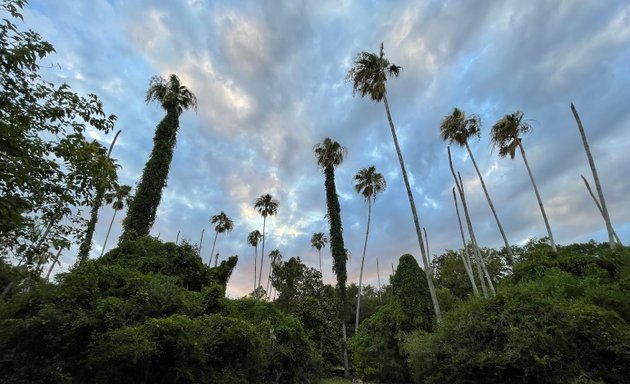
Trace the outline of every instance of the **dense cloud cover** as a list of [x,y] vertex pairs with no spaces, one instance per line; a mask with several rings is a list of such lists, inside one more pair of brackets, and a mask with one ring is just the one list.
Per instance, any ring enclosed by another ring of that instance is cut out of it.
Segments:
[[[328,232],[322,173],[317,167],[311,148],[328,135],[348,148],[348,157],[336,172],[346,244],[351,253],[348,281],[357,281],[367,212],[366,203],[353,191],[352,176],[362,167],[373,165],[386,176],[388,187],[374,205],[365,281],[376,283],[376,256],[384,279],[401,253],[419,254],[409,207],[382,104],[352,96],[352,87],[344,79],[358,51],[376,52],[383,41],[387,58],[403,68],[400,78],[389,82],[388,95],[423,224],[427,228],[432,254],[460,246],[444,142],[439,138],[439,122],[456,106],[483,119],[482,138],[471,145],[510,241],[515,244],[546,233],[522,159],[499,159],[487,140],[491,125],[502,116],[519,108],[535,129],[523,140],[557,243],[607,239],[601,217],[581,181],[580,173],[590,178],[590,171],[569,106],[574,101],[585,125],[615,227],[624,243],[630,238],[629,179],[624,168],[630,163],[630,70],[630,4],[619,1],[409,1],[405,2],[313,1],[218,2],[198,0],[148,1],[144,0],[32,1],[25,13],[25,21],[54,45],[58,53],[50,57],[44,75],[55,82],[65,81],[81,93],[95,92],[104,102],[107,112],[118,115],[117,128],[124,130],[112,155],[119,160],[121,181],[134,186],[151,149],[154,128],[164,114],[159,105],[143,103],[150,76],[176,73],[199,98],[198,111],[184,113],[168,184],[152,234],[173,242],[176,235],[197,243],[203,227],[207,229],[201,254],[208,260],[213,234],[208,218],[223,210],[235,221],[234,231],[220,236],[216,246],[222,258],[238,253],[240,259],[227,293],[240,297],[252,289],[253,248],[245,243],[248,232],[262,227],[262,219],[253,208],[253,199],[268,192],[280,201],[278,215],[267,220],[267,250],[278,248],[286,257],[299,256],[311,266],[317,265],[317,255],[308,242],[313,232]],[[499,247],[502,242],[469,158],[463,149],[453,148],[456,166],[462,172],[480,245]],[[112,210],[102,208],[92,256],[99,254]],[[325,281],[334,282],[328,248],[324,250]],[[113,228],[114,239],[120,234],[120,220]],[[107,145],[113,137],[95,137]],[[64,260],[66,267],[75,260],[69,255]]]

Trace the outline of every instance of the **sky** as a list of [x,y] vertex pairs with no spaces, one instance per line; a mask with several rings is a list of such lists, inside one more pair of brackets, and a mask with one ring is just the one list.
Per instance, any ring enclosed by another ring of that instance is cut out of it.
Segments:
[[[117,115],[116,129],[123,130],[111,154],[119,163],[119,182],[135,186],[152,147],[153,130],[165,114],[157,103],[144,103],[150,77],[174,74],[198,97],[198,110],[183,112],[168,181],[151,235],[166,241],[185,240],[198,244],[203,228],[202,258],[208,261],[215,233],[209,218],[223,210],[235,221],[234,231],[219,235],[216,246],[221,259],[237,254],[240,259],[226,290],[231,297],[242,297],[253,289],[254,249],[245,242],[248,232],[262,228],[262,217],[253,209],[254,198],[270,192],[280,203],[278,214],[267,220],[266,252],[277,248],[286,259],[297,255],[312,268],[318,266],[318,257],[308,241],[314,232],[328,232],[323,173],[317,166],[312,147],[329,136],[347,148],[347,158],[335,171],[346,245],[351,255],[347,266],[349,282],[358,282],[368,204],[354,190],[352,177],[359,169],[372,165],[385,176],[388,187],[375,201],[363,280],[376,286],[378,257],[382,284],[404,252],[419,257],[419,246],[383,104],[354,96],[346,75],[359,51],[377,52],[383,42],[387,59],[403,68],[399,78],[387,81],[388,98],[423,228],[427,230],[431,255],[461,247],[445,144],[439,136],[440,122],[455,106],[482,119],[481,139],[469,142],[510,243],[518,244],[547,235],[522,158],[502,159],[490,145],[489,130],[502,117],[519,109],[533,128],[522,140],[557,243],[607,241],[604,223],[579,175],[593,179],[569,104],[574,101],[585,127],[614,226],[624,244],[630,240],[630,179],[625,170],[630,161],[630,2],[618,0],[398,1],[385,2],[352,0],[324,1],[96,0],[31,0],[24,12],[25,23],[54,45],[56,53],[46,58],[41,73],[55,83],[67,82],[79,94],[95,93],[103,102],[106,112]],[[500,247],[503,243],[466,150],[452,147],[455,166],[462,173],[475,232],[480,246]],[[96,231],[92,257],[99,256],[113,210],[104,206]],[[335,283],[329,247],[322,252],[325,283]],[[116,217],[107,249],[114,246],[121,231],[122,212]],[[109,147],[114,134],[90,132],[91,136]],[[62,257],[63,269],[73,264],[77,254],[69,252]]]

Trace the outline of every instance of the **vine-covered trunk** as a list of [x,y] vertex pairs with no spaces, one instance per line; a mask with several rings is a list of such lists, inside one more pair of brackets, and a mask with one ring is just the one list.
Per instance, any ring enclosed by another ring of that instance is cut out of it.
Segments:
[[439,323],[442,319],[441,312],[438,301],[433,282],[433,278],[425,250],[424,244],[420,230],[421,227],[414,200],[402,155],[395,130],[387,99],[384,95],[383,100],[391,132],[396,150],[409,200],[414,223],[423,263],[433,307],[437,322]]
[[133,239],[148,235],[156,217],[156,212],[161,200],[163,190],[166,185],[171,162],[176,141],[176,137],[179,126],[178,112],[169,110],[157,127],[153,141],[153,149],[145,166],[137,188],[135,197],[131,203],[126,217],[123,222],[123,234],[119,240]]

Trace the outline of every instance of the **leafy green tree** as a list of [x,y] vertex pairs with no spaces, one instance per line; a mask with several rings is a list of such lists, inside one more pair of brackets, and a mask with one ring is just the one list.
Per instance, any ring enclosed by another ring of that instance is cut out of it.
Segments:
[[233,229],[234,225],[233,221],[222,211],[217,215],[213,215],[211,218],[211,224],[216,224],[214,230],[215,228],[215,237],[213,242],[213,246],[210,255],[210,261],[214,255],[215,259],[214,266],[217,267],[218,261],[218,254],[215,256],[214,252],[217,238],[219,233],[229,232]]
[[500,157],[510,156],[511,159],[514,159],[517,147],[519,149],[528,172],[538,203],[547,231],[552,248],[556,251],[557,249],[545,210],[527,159],[522,143],[522,135],[530,131],[531,127],[523,118],[523,112],[517,111],[513,113],[506,115],[495,123],[491,131],[491,139],[493,146],[497,148]]
[[103,245],[101,252],[100,257],[102,257],[105,251],[113,223],[118,212],[124,208],[125,204],[128,206],[133,198],[130,193],[131,193],[131,187],[126,185],[121,186],[117,186],[114,192],[107,193],[104,195],[104,199],[107,204],[112,204],[112,207],[114,210]]
[[498,227],[507,251],[514,262],[511,252],[511,248],[504,231],[493,204],[481,173],[468,143],[469,138],[478,138],[480,134],[481,121],[477,115],[472,115],[467,117],[465,113],[457,108],[454,108],[452,114],[444,117],[440,127],[440,133],[443,140],[451,143],[455,143],[461,147],[463,146],[466,148],[478,176],[487,201]]
[[383,101],[392,136],[398,157],[409,201],[421,254],[423,263],[437,321],[439,322],[441,318],[439,305],[433,284],[427,255],[422,237],[420,222],[400,147],[398,141],[389,106],[387,96],[386,84],[388,77],[398,77],[400,73],[401,67],[390,63],[384,56],[384,51],[383,44],[381,44],[380,55],[364,52],[359,53],[354,62],[354,67],[350,69],[347,75],[347,79],[352,81],[354,94],[359,93],[361,97],[369,96],[373,101],[378,102]]
[[382,174],[376,171],[374,166],[360,169],[354,176],[355,187],[355,191],[363,196],[368,204],[368,218],[366,228],[366,233],[362,255],[359,282],[357,297],[355,324],[355,329],[358,329],[361,303],[362,283],[363,270],[369,233],[371,217],[372,204],[375,200],[377,195],[386,189],[386,181]]
[[[344,243],[340,207],[335,184],[334,168],[342,163],[347,153],[347,149],[332,139],[326,138],[323,142],[314,146],[314,152],[317,160],[317,164],[323,169],[325,177],[325,184],[328,218],[330,226],[330,238],[331,250],[333,261],[333,270],[337,279],[337,287],[340,297],[340,305],[342,309],[345,305],[346,299],[346,291],[347,271],[346,267],[347,257],[347,253]],[[345,321],[342,321],[342,330],[344,342],[344,362],[345,376],[349,378],[349,365],[347,359],[346,342],[347,338]]]
[[322,264],[321,249],[325,247],[325,246],[328,242],[328,238],[326,236],[323,232],[317,232],[312,235],[312,236],[310,240],[311,247],[317,249],[319,258],[319,264],[320,274],[322,274],[322,279],[323,277]]
[[263,218],[262,246],[261,251],[261,263],[259,272],[258,285],[262,287],[262,273],[264,262],[265,235],[266,225],[266,217],[276,215],[279,207],[279,202],[275,199],[269,194],[265,194],[254,200],[254,207],[259,213]]
[[127,215],[123,222],[124,230],[120,240],[131,239],[148,235],[156,217],[156,212],[161,200],[163,190],[166,185],[171,162],[176,142],[176,138],[179,127],[179,118],[183,111],[190,108],[196,108],[197,102],[195,95],[182,85],[178,77],[172,73],[167,80],[159,76],[155,76],[151,79],[146,96],[146,102],[158,101],[166,112],[165,116],[156,128],[153,143],[153,149],[145,166],[140,180],[136,189],[136,197],[131,204]]
[[93,94],[84,97],[77,94],[66,84],[58,86],[45,80],[39,73],[39,62],[54,52],[53,46],[32,30],[21,31],[14,21],[22,18],[21,12],[26,2],[19,0],[4,0],[0,6],[0,11],[3,15],[0,27],[0,137],[0,253],[23,260],[32,275],[36,276],[50,255],[49,249],[69,249],[73,242],[78,242],[85,236],[85,227],[79,225],[83,220],[76,209],[91,205],[96,190],[112,188],[116,181],[115,163],[107,157],[106,148],[94,141],[88,141],[84,135],[88,128],[104,133],[110,132],[114,128],[115,116],[105,115],[101,101]]
[[262,237],[262,235],[259,230],[254,230],[248,234],[247,240],[248,244],[254,247],[255,248],[254,269],[254,290],[256,289],[257,283],[256,285],[257,273],[257,247],[259,242]]

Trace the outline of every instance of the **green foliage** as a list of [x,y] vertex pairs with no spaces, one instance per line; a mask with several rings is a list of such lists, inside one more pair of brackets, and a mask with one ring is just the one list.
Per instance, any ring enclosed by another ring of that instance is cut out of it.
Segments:
[[75,208],[91,205],[96,188],[109,189],[116,183],[115,163],[108,159],[105,149],[95,141],[88,141],[84,135],[88,128],[107,133],[114,127],[115,115],[106,116],[101,102],[94,94],[83,97],[73,92],[67,84],[55,85],[42,78],[39,73],[39,61],[54,52],[53,46],[32,30],[20,31],[13,21],[22,18],[20,13],[25,1],[5,0],[0,7],[0,12],[5,14],[0,24],[0,142],[0,245],[1,253],[23,259],[35,276],[50,256],[49,249],[67,248],[83,236],[85,228],[75,229],[72,224],[83,221]]
[[434,317],[431,300],[424,272],[418,265],[413,255],[406,254],[400,257],[398,266],[391,279],[392,293],[391,301],[379,309],[375,314],[361,322],[355,335],[350,342],[355,373],[364,380],[384,382],[408,382],[411,376],[402,344],[406,334],[418,329],[427,330],[432,329]]
[[607,244],[595,247],[591,244],[558,248],[558,253],[552,252],[548,246],[535,246],[523,254],[523,261],[515,266],[514,275],[500,286],[497,296],[488,300],[473,297],[446,315],[434,334],[417,332],[407,339],[405,347],[415,380],[419,383],[467,382],[492,383],[518,382],[531,383],[586,382],[623,382],[630,374],[630,329],[627,315],[630,302],[628,279],[628,251],[624,249],[615,253],[608,250]]

